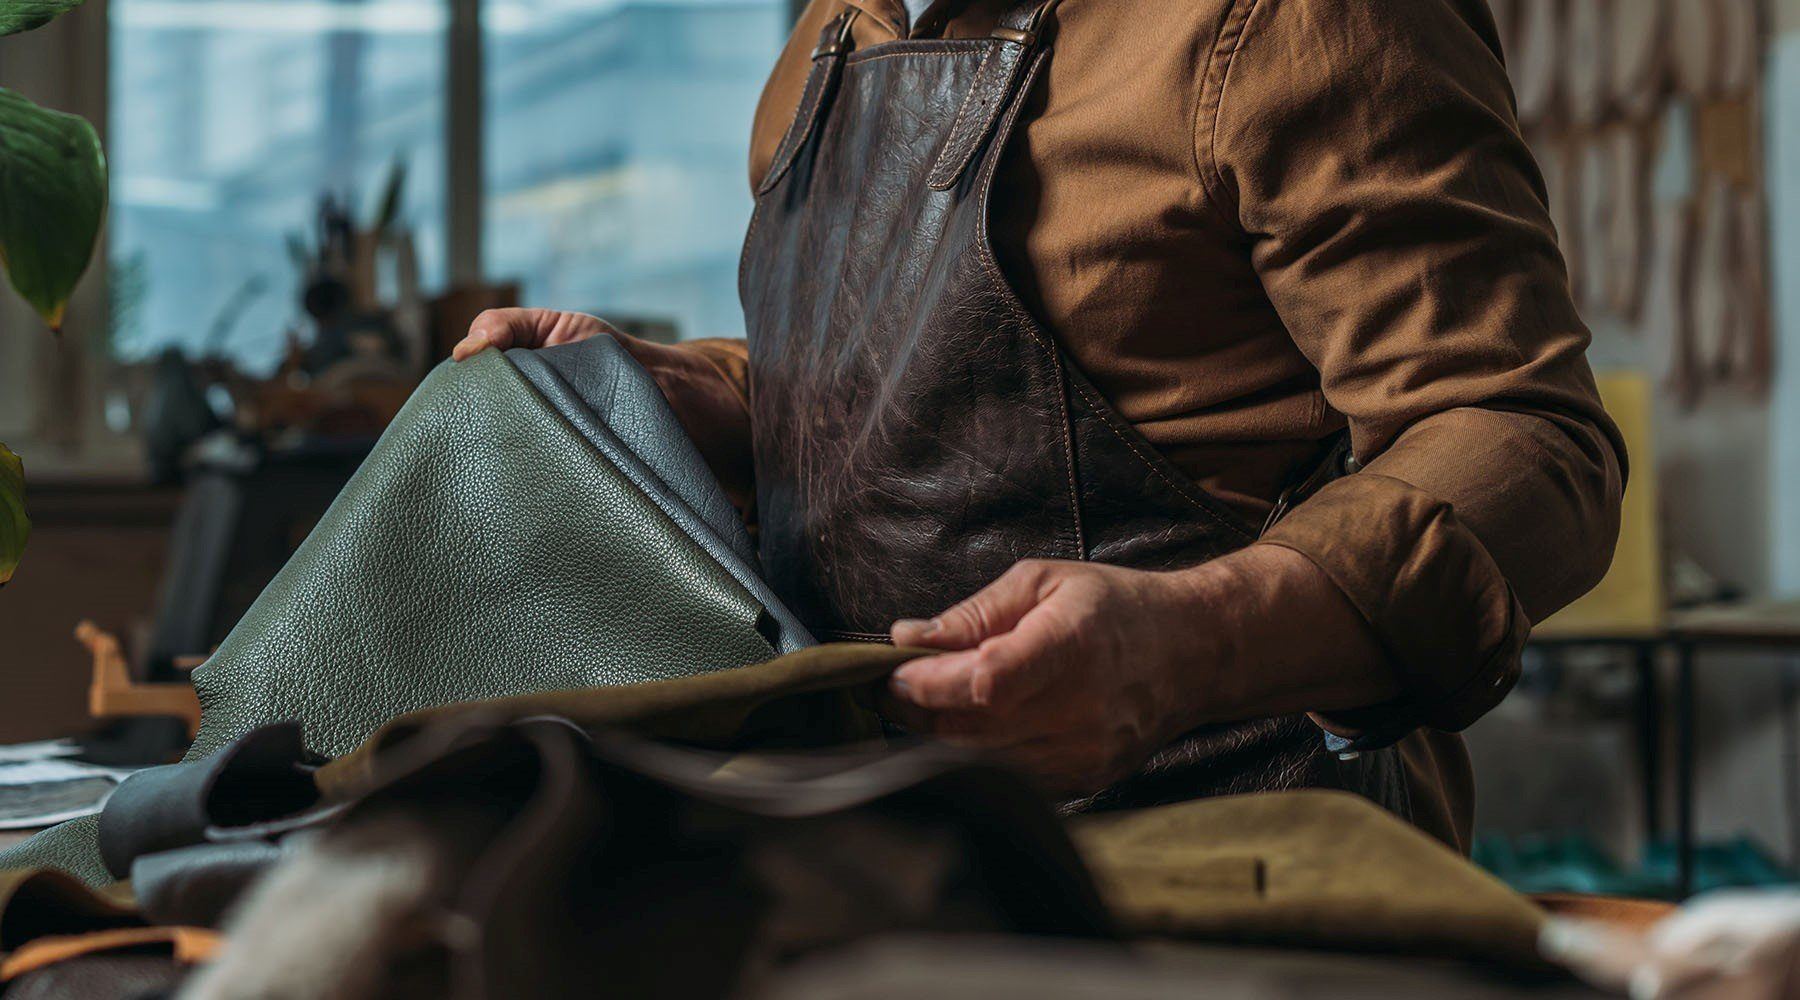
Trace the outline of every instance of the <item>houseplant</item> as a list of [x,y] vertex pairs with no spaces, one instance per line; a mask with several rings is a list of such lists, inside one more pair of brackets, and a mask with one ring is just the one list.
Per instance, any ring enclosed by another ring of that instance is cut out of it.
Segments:
[[[92,257],[106,208],[107,188],[105,160],[94,128],[82,118],[43,108],[13,92],[0,87],[0,265],[11,284],[53,330],[60,330],[67,301]],[[29,529],[24,503],[24,480],[21,460],[0,442],[0,585],[9,580],[22,552]],[[80,4],[83,0],[0,0],[0,37],[35,29]]]

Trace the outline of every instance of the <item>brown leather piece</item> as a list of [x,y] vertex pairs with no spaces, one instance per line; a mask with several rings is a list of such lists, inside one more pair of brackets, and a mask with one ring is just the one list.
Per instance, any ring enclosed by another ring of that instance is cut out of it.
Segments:
[[1531,968],[1543,966],[1536,944],[1546,913],[1456,852],[1359,798],[1331,792],[1302,791],[1235,797],[1077,820],[1070,829],[1117,920],[1133,936],[1435,955]]

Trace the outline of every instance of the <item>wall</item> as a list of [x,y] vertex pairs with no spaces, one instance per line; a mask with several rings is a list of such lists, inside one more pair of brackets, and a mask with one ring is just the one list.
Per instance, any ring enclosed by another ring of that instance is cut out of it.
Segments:
[[[1715,393],[1690,409],[1660,398],[1656,415],[1657,477],[1668,544],[1723,580],[1755,596],[1800,597],[1800,364],[1783,363],[1800,355],[1800,0],[1771,0],[1768,10],[1772,35],[1767,54],[1764,154],[1768,184],[1776,364],[1767,400]],[[1480,786],[1479,822],[1485,829],[1512,831],[1588,828],[1621,847],[1637,841],[1636,766],[1627,713],[1598,722],[1593,713],[1569,713],[1523,690],[1470,734]],[[1789,815],[1797,791],[1782,697],[1782,671],[1800,669],[1800,662],[1763,654],[1721,653],[1704,657],[1699,675],[1698,830],[1703,839],[1723,839],[1746,833],[1788,859],[1800,859]],[[1602,318],[1593,320],[1595,368],[1646,368],[1648,349],[1641,334]],[[1573,671],[1604,671],[1606,663],[1574,662]],[[1633,478],[1650,473],[1640,460]]]

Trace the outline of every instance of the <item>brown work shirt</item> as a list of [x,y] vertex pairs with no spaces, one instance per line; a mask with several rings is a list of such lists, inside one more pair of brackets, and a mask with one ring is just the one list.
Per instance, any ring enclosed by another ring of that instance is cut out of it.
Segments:
[[[1401,736],[1420,825],[1467,849],[1471,807],[1467,757],[1454,733],[1478,719],[1511,689],[1530,625],[1592,587],[1612,557],[1625,469],[1622,442],[1600,405],[1585,354],[1589,336],[1573,305],[1539,170],[1520,135],[1493,20],[1483,0],[1358,3],[1323,0],[1065,0],[1055,13],[1054,53],[996,183],[992,221],[997,253],[1024,298],[1120,413],[1200,483],[1260,521],[1286,485],[1318,461],[1324,445],[1347,426],[1363,471],[1335,482],[1281,520],[1261,541],[1304,553],[1332,579],[1367,622],[1407,695],[1400,702],[1325,720],[1342,731]],[[907,30],[902,0],[812,0],[769,80],[754,123],[751,175],[761,177],[794,112],[822,25],[848,5],[861,9],[854,33],[859,48],[894,39]],[[940,0],[910,30],[913,35],[981,36],[991,29],[1005,0]],[[741,342],[712,341],[699,347],[750,393]]]

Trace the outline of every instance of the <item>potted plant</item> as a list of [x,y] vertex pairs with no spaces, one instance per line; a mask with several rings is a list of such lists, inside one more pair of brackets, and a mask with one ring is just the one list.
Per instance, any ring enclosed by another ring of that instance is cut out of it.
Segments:
[[[14,289],[38,312],[53,331],[59,331],[68,299],[92,257],[106,208],[108,190],[105,161],[95,129],[80,117],[43,108],[15,93],[0,87],[0,265]],[[10,579],[23,550],[30,527],[25,508],[23,467],[20,459],[0,442],[0,586]],[[83,0],[0,0],[0,37],[37,28],[80,4]]]

